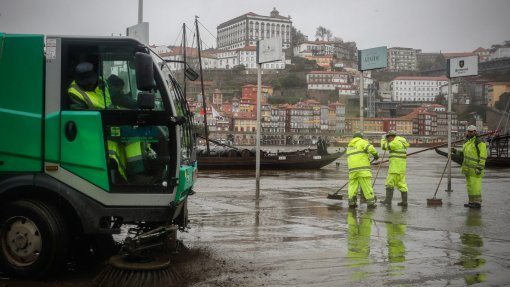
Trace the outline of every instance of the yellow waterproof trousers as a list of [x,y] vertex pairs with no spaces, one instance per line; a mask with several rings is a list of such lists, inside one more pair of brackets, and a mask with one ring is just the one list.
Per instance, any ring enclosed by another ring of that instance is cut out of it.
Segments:
[[482,201],[481,192],[482,194],[482,178],[483,177],[479,176],[466,175],[466,182],[468,197],[470,198],[469,202],[476,203],[481,203]]
[[353,205],[356,204],[354,197],[357,196],[358,190],[361,185],[362,191],[368,205],[374,204],[375,200],[371,180],[371,176],[358,176],[349,174],[349,178],[348,197],[349,205]]
[[387,189],[389,188],[393,189],[396,187],[401,192],[408,192],[408,188],[405,177],[405,174],[393,173],[389,173],[386,179],[385,185]]

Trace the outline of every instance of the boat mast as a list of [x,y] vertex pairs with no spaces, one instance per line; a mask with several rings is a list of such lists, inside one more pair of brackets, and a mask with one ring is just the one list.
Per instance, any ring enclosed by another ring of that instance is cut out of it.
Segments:
[[201,50],[200,37],[198,25],[198,16],[195,16],[195,21],[197,37],[197,46],[198,52],[199,68],[201,85],[202,101],[204,112],[204,125],[206,144],[207,150],[207,154],[211,153],[210,152],[208,133],[207,117],[206,100],[205,91],[204,93],[203,74],[201,56]]

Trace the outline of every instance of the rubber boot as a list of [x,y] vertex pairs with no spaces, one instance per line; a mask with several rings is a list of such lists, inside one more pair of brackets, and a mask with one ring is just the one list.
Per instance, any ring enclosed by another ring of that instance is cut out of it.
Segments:
[[464,207],[468,207],[471,208],[474,200],[473,201],[473,196],[469,195],[468,196],[468,203],[464,204]]
[[349,208],[356,208],[357,206],[357,196],[354,196],[352,199],[348,200]]
[[394,190],[393,188],[386,188],[386,195],[385,200],[381,203],[384,205],[391,205],[392,203],[393,194]]
[[398,203],[398,206],[406,206],[408,205],[407,198],[407,192],[401,192],[402,201]]

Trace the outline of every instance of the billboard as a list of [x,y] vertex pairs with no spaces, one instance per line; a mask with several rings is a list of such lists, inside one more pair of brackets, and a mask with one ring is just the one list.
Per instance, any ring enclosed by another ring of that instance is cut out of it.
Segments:
[[126,29],[126,35],[133,38],[137,39],[137,40],[146,45],[150,44],[149,43],[149,23],[147,22],[143,22],[136,25],[131,26]]
[[282,37],[276,37],[260,40],[257,43],[257,64],[261,64],[269,62],[281,61],[283,56],[282,47]]
[[382,68],[387,68],[387,46],[383,46],[369,49],[362,50],[358,50],[358,70],[363,71]]
[[462,57],[449,59],[447,62],[447,77],[451,78],[470,76],[474,76],[478,75],[478,56],[470,56],[466,57]]

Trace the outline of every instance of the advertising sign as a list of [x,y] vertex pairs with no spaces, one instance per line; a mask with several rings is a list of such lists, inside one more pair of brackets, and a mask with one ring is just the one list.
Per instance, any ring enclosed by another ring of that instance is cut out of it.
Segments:
[[470,56],[466,57],[453,58],[448,60],[447,65],[448,77],[451,78],[470,76],[474,76],[478,75],[478,56]]
[[275,37],[261,40],[257,42],[257,64],[261,64],[269,62],[281,61],[283,56],[282,49],[282,37]]
[[363,71],[382,68],[387,68],[387,46],[383,46],[369,49],[362,50],[358,50],[358,70]]

